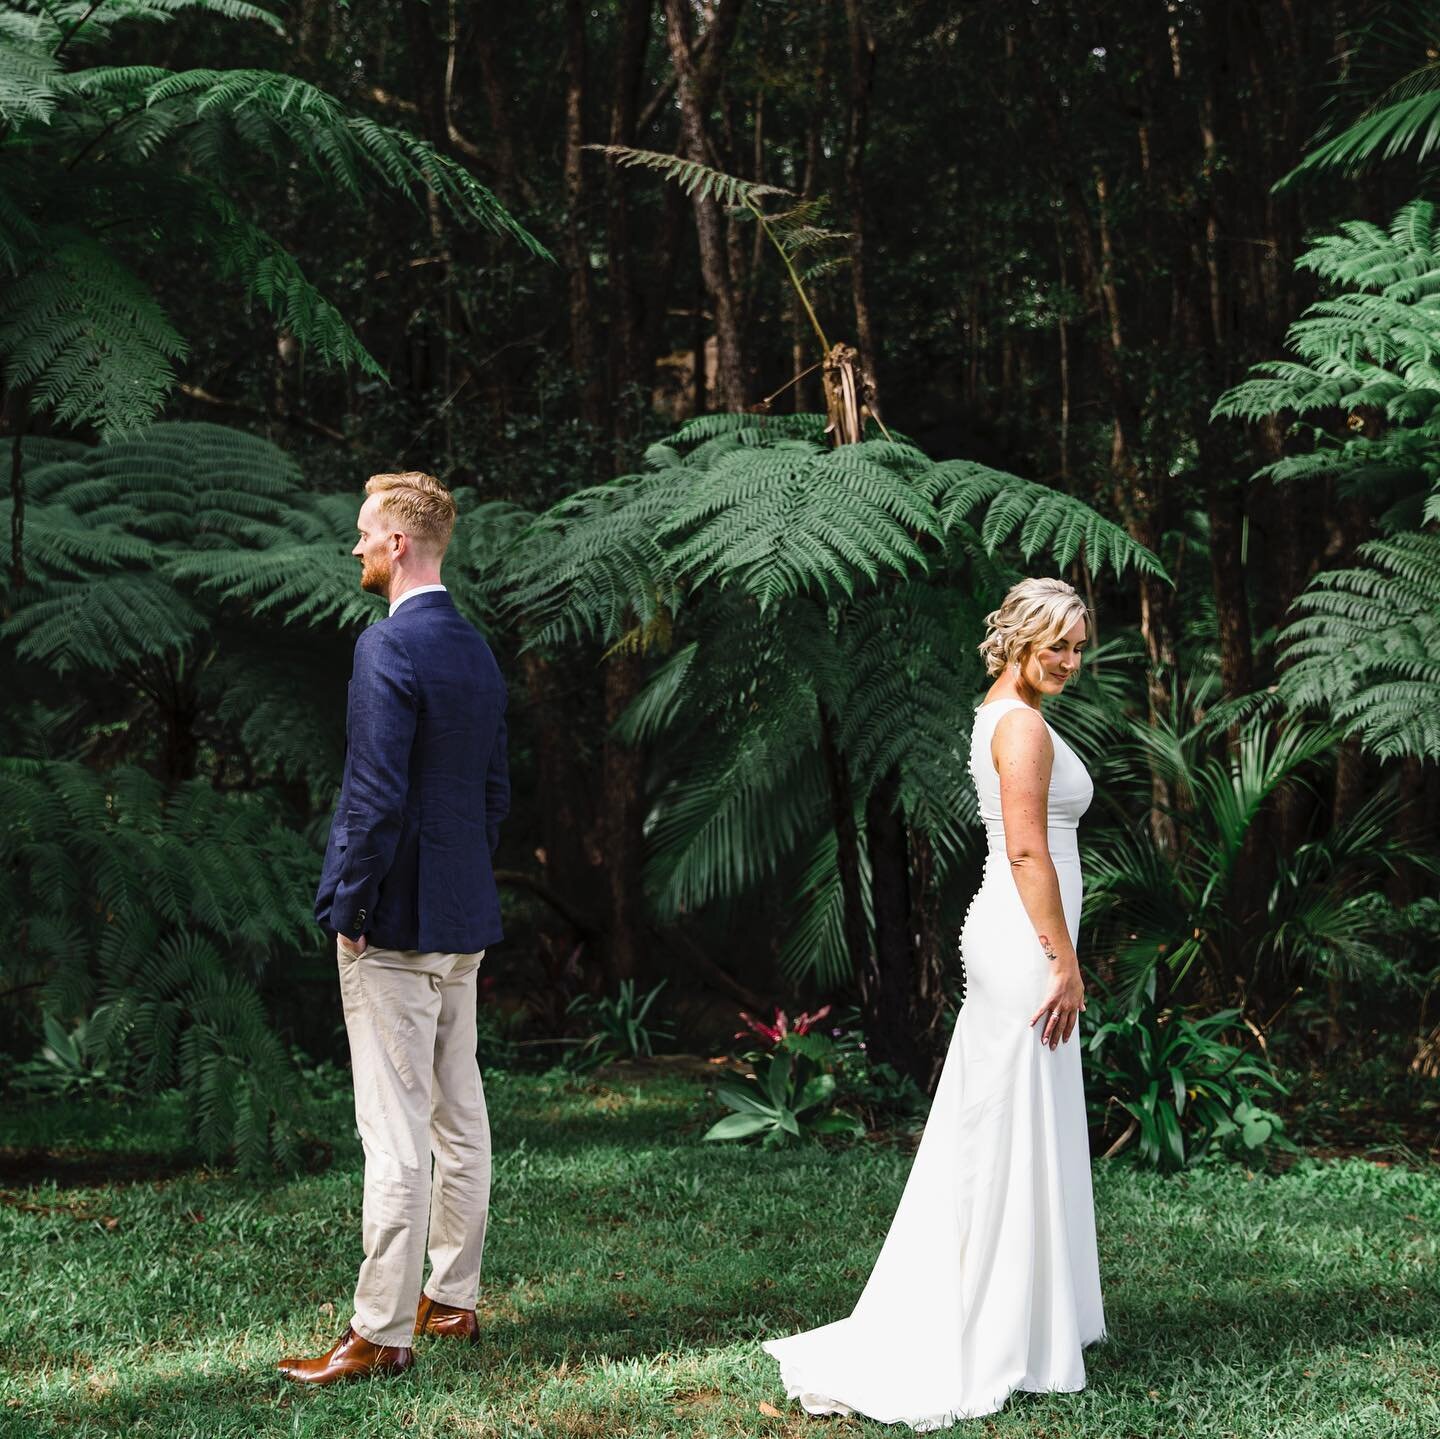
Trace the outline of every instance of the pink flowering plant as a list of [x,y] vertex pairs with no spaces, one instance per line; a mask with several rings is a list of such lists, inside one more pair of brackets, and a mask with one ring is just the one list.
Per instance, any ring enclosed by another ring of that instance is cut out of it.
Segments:
[[832,1005],[826,1004],[814,1013],[801,1013],[792,1022],[784,1010],[776,1006],[773,1023],[767,1023],[746,1011],[740,1011],[740,1017],[747,1028],[736,1032],[735,1038],[746,1039],[754,1035],[764,1040],[771,1049],[775,1048],[790,1034],[804,1035],[810,1033],[819,1022],[831,1013]]
[[861,1136],[865,1131],[860,1119],[836,1106],[836,1039],[816,1028],[831,1011],[828,1004],[812,1014],[804,1012],[792,1019],[778,1007],[770,1023],[742,1011],[743,1028],[735,1037],[762,1040],[766,1048],[745,1054],[753,1073],[742,1082],[723,1082],[716,1086],[716,1098],[732,1112],[713,1125],[703,1137],[711,1141],[756,1139],[769,1148],[797,1139],[827,1135]]

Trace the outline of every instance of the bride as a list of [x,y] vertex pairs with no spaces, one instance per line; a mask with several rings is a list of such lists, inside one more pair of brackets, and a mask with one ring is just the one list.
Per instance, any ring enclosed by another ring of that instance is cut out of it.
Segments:
[[1077,1019],[1085,1005],[1075,946],[1083,893],[1076,828],[1094,793],[1083,761],[1041,715],[1040,698],[1059,694],[1080,665],[1088,634],[1088,609],[1072,587],[1059,579],[1028,579],[1014,586],[987,619],[987,635],[979,648],[994,682],[975,714],[969,763],[989,841],[983,877],[960,935],[967,989],[921,1144],[888,1236],[851,1317],[762,1346],[779,1360],[784,1386],[811,1414],[853,1413],[926,1431],[997,1411],[1013,1391],[1077,1391],[1085,1386],[1083,1347],[1104,1337]]

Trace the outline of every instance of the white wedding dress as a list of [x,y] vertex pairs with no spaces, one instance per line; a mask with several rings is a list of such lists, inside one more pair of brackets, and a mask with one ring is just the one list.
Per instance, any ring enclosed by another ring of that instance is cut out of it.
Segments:
[[[926,1431],[997,1411],[1013,1391],[1074,1391],[1085,1387],[1083,1347],[1104,1337],[1078,1029],[1053,1051],[1040,1043],[1044,1020],[1028,1023],[1044,999],[1052,976],[1007,862],[998,777],[989,748],[997,720],[1023,701],[1002,698],[977,708],[969,764],[989,842],[983,877],[960,934],[967,988],[927,1124],[898,1209],[868,1282],[850,1318],[763,1345],[779,1362],[786,1391],[812,1413],[857,1413]],[[1048,796],[1048,838],[1071,940],[1076,940],[1083,893],[1076,829],[1094,794],[1089,774],[1075,751],[1051,728],[1055,756]]]

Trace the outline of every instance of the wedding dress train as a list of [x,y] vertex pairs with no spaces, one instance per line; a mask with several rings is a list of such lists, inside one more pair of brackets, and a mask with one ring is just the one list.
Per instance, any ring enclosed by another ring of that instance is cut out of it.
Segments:
[[[998,777],[989,751],[994,725],[1020,700],[1002,699],[976,709],[969,763],[989,841],[984,876],[960,933],[967,988],[925,1131],[894,1220],[861,1298],[849,1318],[763,1345],[779,1362],[786,1391],[812,1413],[857,1413],[925,1431],[997,1411],[1013,1391],[1074,1391],[1085,1387],[1082,1347],[1104,1337],[1078,1027],[1069,1041],[1049,1050],[1029,1021],[1044,999],[1052,976],[1007,862]],[[1052,728],[1055,756],[1048,796],[1048,845],[1058,875],[1065,919],[1073,942],[1077,935],[1083,888],[1077,841],[1078,824],[1094,793],[1084,762]]]

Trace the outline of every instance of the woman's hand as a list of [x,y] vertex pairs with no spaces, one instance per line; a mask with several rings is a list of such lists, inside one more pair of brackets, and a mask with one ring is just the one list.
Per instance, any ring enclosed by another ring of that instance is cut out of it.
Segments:
[[1085,1009],[1083,984],[1077,960],[1062,961],[1057,966],[1045,1001],[1029,1023],[1031,1027],[1043,1017],[1049,1016],[1042,1034],[1042,1044],[1047,1044],[1053,1051],[1060,1042],[1068,1042],[1074,1029],[1080,1012]]

